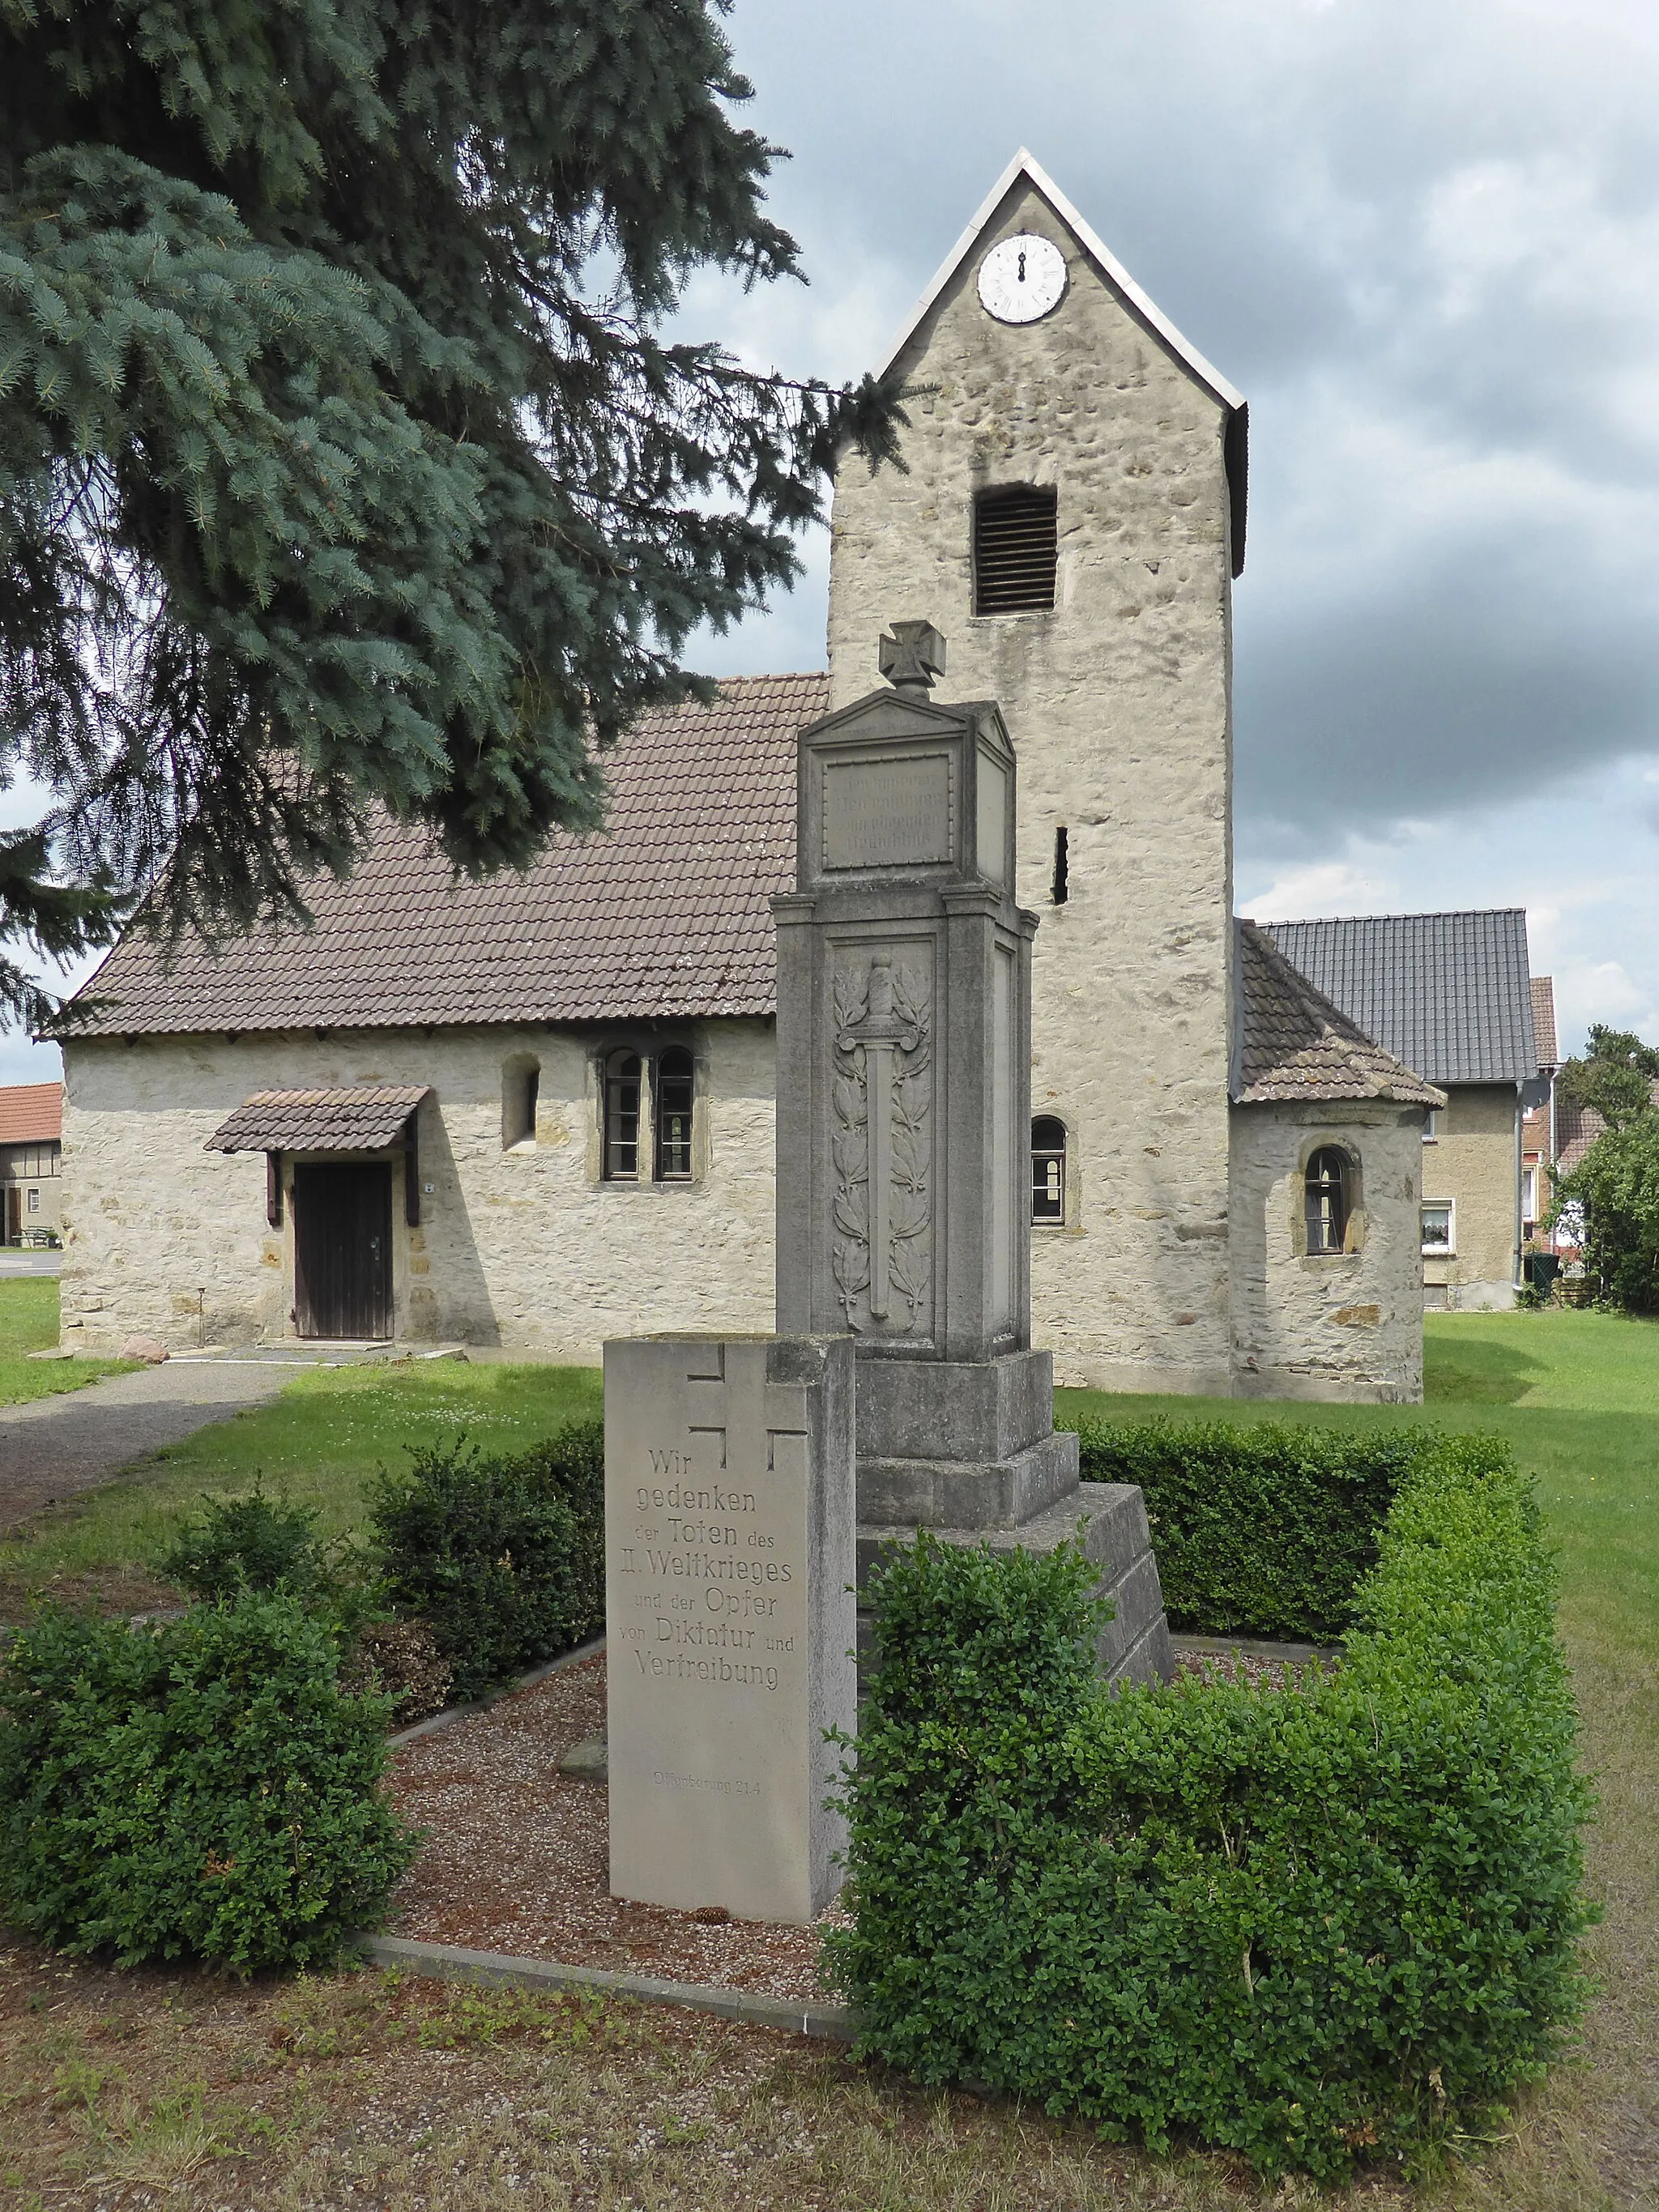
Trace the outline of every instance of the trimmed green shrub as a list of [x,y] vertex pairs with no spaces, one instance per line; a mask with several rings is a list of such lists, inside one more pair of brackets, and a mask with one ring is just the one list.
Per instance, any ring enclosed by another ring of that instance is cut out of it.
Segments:
[[270,1594],[281,1585],[297,1595],[313,1593],[327,1579],[327,1565],[316,1533],[317,1510],[266,1495],[257,1480],[252,1489],[241,1496],[201,1498],[198,1516],[186,1522],[173,1544],[158,1562],[161,1574],[204,1601],[234,1598],[243,1589]]
[[1322,1641],[1344,1635],[1351,1623],[1355,1589],[1376,1561],[1380,1528],[1402,1480],[1438,1447],[1433,1432],[1406,1429],[1357,1435],[1305,1425],[1151,1423],[1123,1425],[1087,1418],[1077,1425],[1084,1480],[1139,1485],[1145,1496],[1170,1625],[1204,1634],[1244,1634]]
[[190,1956],[242,1971],[331,1963],[356,1933],[380,1921],[391,1888],[413,1857],[414,1838],[380,1796],[389,1700],[343,1696],[337,1684],[335,1642],[328,1626],[292,1597],[246,1595],[234,1603],[199,1607],[159,1630],[46,1610],[13,1639],[0,1666],[0,1915],[68,1953],[112,1952],[121,1965]]
[[454,1668],[453,1693],[474,1698],[527,1666],[558,1655],[599,1631],[604,1620],[604,1425],[597,1419],[568,1425],[546,1442],[520,1455],[492,1457],[468,1449],[465,1441],[415,1451],[408,1474],[380,1476],[372,1490],[370,1510],[390,1597],[428,1621]]
[[1440,2142],[1485,2130],[1502,2095],[1547,2063],[1583,2004],[1575,1939],[1591,1917],[1581,1896],[1580,1829],[1589,1802],[1573,1769],[1575,1712],[1553,1620],[1553,1583],[1529,1490],[1495,1440],[1458,1437],[1418,1455],[1399,1485],[1341,1668],[1289,1691],[1185,1680],[1107,1695],[1087,1668],[1091,1572],[1077,1555],[1040,1562],[921,1542],[891,1559],[878,1589],[876,1663],[848,1787],[851,1929],[828,1935],[828,1960],[858,2012],[860,2051],[932,2083],[969,2079],[1162,2148],[1177,2134],[1240,2151],[1267,2171],[1295,2166],[1336,2178],[1359,2159],[1425,2160]]

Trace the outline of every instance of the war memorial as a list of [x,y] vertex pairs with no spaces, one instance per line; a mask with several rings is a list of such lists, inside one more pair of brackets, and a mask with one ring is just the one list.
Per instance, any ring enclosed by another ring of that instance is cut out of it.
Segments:
[[825,1802],[857,1715],[854,1601],[885,1548],[926,1530],[950,1543],[1044,1550],[1079,1540],[1111,1607],[1097,1657],[1109,1680],[1168,1679],[1174,1662],[1140,1491],[1079,1481],[1077,1437],[1054,1429],[1052,1355],[1031,1348],[1025,1152],[1030,1116],[1031,949],[1037,921],[1013,898],[1018,764],[995,702],[934,703],[946,642],[927,622],[899,621],[881,642],[882,689],[802,730],[799,748],[796,888],[773,901],[778,934],[777,1335],[672,1335],[611,1341],[605,1349],[611,1887],[638,1901],[804,1923],[835,1894],[840,1825]]

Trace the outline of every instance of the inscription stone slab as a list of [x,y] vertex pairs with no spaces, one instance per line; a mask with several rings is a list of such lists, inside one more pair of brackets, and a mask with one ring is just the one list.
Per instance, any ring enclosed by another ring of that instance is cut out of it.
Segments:
[[954,852],[952,757],[943,750],[896,761],[854,759],[824,763],[823,792],[823,866],[830,870],[923,866],[950,862]]
[[842,1757],[823,1731],[856,1728],[854,1376],[852,1341],[845,1337],[726,1339],[673,1336],[611,1341],[605,1346],[610,1862],[613,1893],[683,1910],[720,1905],[738,1917],[806,1924],[836,1893],[844,1825],[823,1806]]

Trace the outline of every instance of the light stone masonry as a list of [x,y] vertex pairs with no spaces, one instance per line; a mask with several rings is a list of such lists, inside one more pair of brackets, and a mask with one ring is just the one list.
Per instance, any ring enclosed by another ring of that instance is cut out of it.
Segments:
[[[923,319],[896,367],[908,380],[933,388],[910,402],[904,473],[847,458],[837,472],[828,629],[833,709],[866,691],[878,634],[896,617],[929,618],[949,637],[952,694],[1000,702],[1020,770],[1018,901],[1042,913],[1034,978],[1032,1110],[1066,1121],[1073,1162],[1067,1228],[1032,1240],[1033,1340],[1054,1349],[1058,1381],[1108,1387],[1226,1392],[1231,1371],[1227,1245],[1229,1018],[1231,932],[1229,490],[1222,456],[1226,410],[1121,299],[1044,197],[1022,178]],[[1048,612],[976,618],[972,611],[972,506],[979,489],[1020,482],[1058,487],[1060,538],[1056,607]],[[1052,315],[1021,327],[992,321],[975,294],[976,266],[992,242],[1023,230],[1051,237],[1066,256],[1070,290]],[[1069,899],[1050,903],[1056,829],[1069,830]]]
[[[1422,1398],[1421,1263],[1416,1234],[1422,1110],[1384,1104],[1256,1103],[1234,1107],[1231,1206],[1235,1389],[1241,1396],[1414,1403]],[[1305,1224],[1305,1167],[1316,1150],[1337,1146],[1350,1158],[1355,1197],[1342,1254],[1309,1255]]]
[[[575,1033],[512,1028],[305,1035],[79,1041],[65,1046],[63,1343],[89,1353],[112,1353],[131,1334],[155,1334],[172,1348],[278,1340],[294,1336],[293,1206],[276,1230],[266,1225],[264,1157],[205,1151],[216,1126],[249,1096],[266,1089],[409,1084],[433,1086],[418,1119],[421,1225],[405,1225],[402,1155],[392,1162],[393,1290],[398,1336],[416,1342],[463,1341],[597,1366],[607,1335],[704,1324],[763,1330],[772,1326],[774,1038],[770,1024],[732,1020],[680,1024],[655,1040],[621,1024],[603,1032],[603,1046],[690,1042],[696,1055],[700,1109],[693,1182],[635,1185],[600,1182],[594,1062],[600,1042]],[[535,1143],[502,1146],[502,1087],[507,1071],[528,1055],[540,1065]]]

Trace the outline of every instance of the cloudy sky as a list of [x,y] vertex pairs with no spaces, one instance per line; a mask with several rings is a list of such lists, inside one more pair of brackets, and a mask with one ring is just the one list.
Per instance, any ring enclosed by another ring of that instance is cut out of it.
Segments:
[[[1251,402],[1249,562],[1236,593],[1239,908],[1261,917],[1515,903],[1527,906],[1534,972],[1553,971],[1568,1043],[1599,1018],[1659,1036],[1659,9],[1590,0],[735,0],[729,34],[757,93],[749,119],[793,154],[775,176],[774,208],[799,240],[812,283],[745,297],[714,278],[693,284],[684,321],[757,362],[841,380],[873,366],[1010,155],[1027,144],[1152,296]],[[813,540],[797,593],[707,648],[703,665],[720,673],[823,665],[824,548]],[[56,1051],[0,1042],[0,1080],[55,1073]]]

